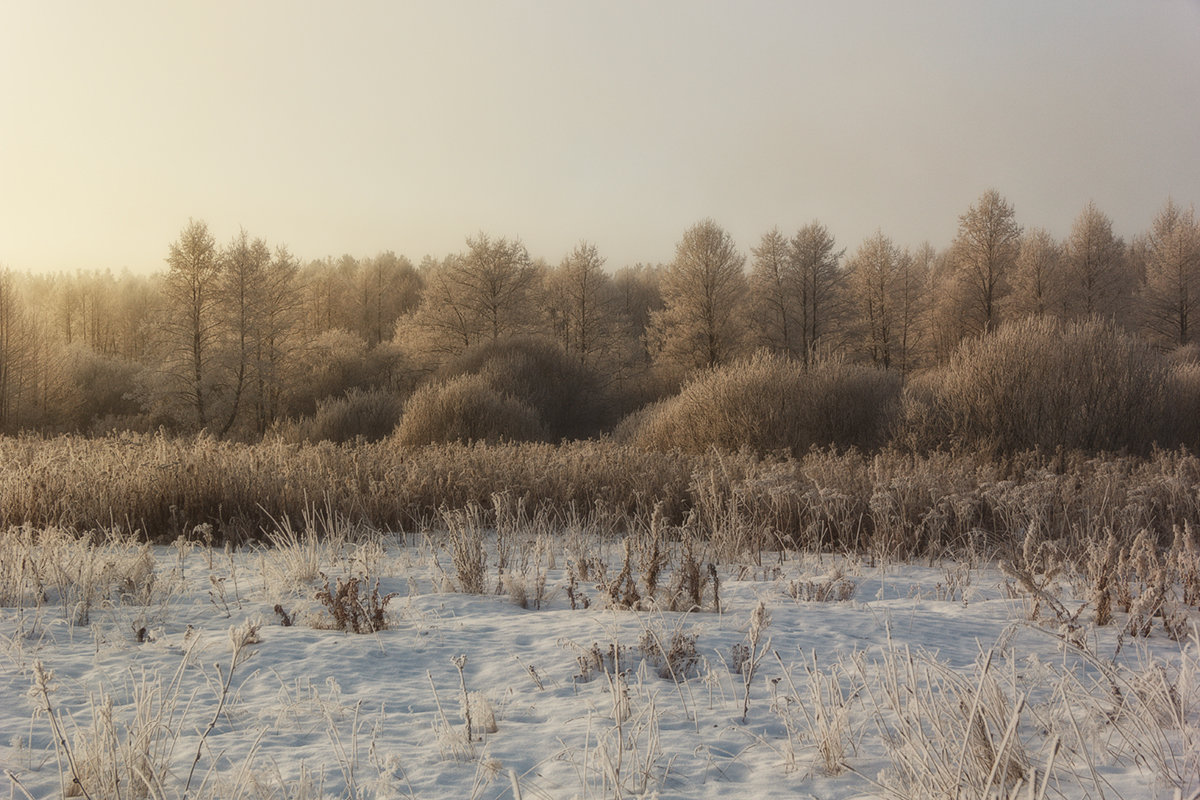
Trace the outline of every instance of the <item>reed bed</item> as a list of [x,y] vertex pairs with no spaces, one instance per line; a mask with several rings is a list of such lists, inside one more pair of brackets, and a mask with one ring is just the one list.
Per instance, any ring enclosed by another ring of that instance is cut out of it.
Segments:
[[346,444],[292,444],[273,439],[254,444],[124,433],[109,438],[37,437],[0,438],[0,526],[136,532],[149,541],[164,542],[199,532],[217,542],[259,538],[285,520],[301,527],[303,513],[315,505],[350,522],[383,531],[418,528],[448,511],[479,507],[491,525],[500,505],[519,502],[527,512],[565,525],[571,519],[621,532],[645,529],[654,520],[694,533],[720,550],[720,558],[760,558],[763,551],[781,548],[862,553],[892,560],[1024,547],[1030,539],[1054,542],[1062,553],[1081,555],[1111,535],[1126,543],[1144,532],[1160,545],[1169,547],[1180,529],[1200,530],[1200,459],[1184,451],[1158,452],[1146,457],[1024,454],[1000,460],[965,454],[813,450],[799,458],[741,453],[650,452],[612,441],[404,447],[392,440]]

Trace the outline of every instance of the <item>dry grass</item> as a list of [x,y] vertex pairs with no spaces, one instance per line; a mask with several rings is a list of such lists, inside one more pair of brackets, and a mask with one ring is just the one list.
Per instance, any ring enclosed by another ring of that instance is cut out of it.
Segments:
[[[191,713],[195,695],[186,693],[181,683],[185,670],[196,665],[191,646],[185,649],[178,669],[171,675],[152,674],[131,675],[127,701],[118,706],[107,690],[89,699],[88,724],[78,723],[73,714],[57,707],[55,674],[39,661],[35,663],[33,695],[54,734],[53,739],[62,797],[105,798],[129,798],[133,800],[156,800],[160,798],[215,798],[229,796],[220,784],[221,772],[231,773],[235,783],[241,784],[246,780],[249,761],[239,765],[222,764],[220,757],[206,756],[205,742],[228,706],[236,701],[232,677],[252,655],[251,647],[260,643],[257,623],[248,620],[229,629],[230,655],[225,665],[213,664],[214,675],[204,675],[210,691],[215,695],[215,711],[206,724]],[[180,736],[191,729],[199,733],[195,752],[184,752]],[[196,772],[203,761],[205,769]]]
[[652,511],[658,497],[667,498],[669,515],[680,516],[694,460],[674,454],[646,454],[604,443],[584,442],[558,447],[538,444],[403,446],[393,440],[340,447],[329,443],[289,444],[275,439],[252,445],[218,441],[211,438],[127,434],[99,439],[29,436],[0,439],[0,526],[64,527],[79,530],[122,528],[139,530],[152,541],[171,542],[203,523],[213,524],[217,540],[253,538],[288,521],[302,530],[304,510],[319,501],[352,523],[365,522],[378,529],[407,529],[436,518],[441,508],[460,509],[473,502],[491,511],[492,495],[504,491],[527,500],[529,507],[548,506],[563,514],[634,516]]
[[0,532],[0,606],[35,608],[52,605],[60,607],[65,618],[73,625],[88,625],[93,610],[120,605],[148,605],[167,598],[170,592],[169,581],[157,579],[154,559],[149,547],[127,534],[94,532],[81,535],[57,527],[40,530],[25,526]]
[[[472,509],[479,527],[569,531],[632,536],[649,596],[670,588],[661,555],[649,549],[644,537],[694,546],[695,563],[759,562],[766,551],[785,549],[855,552],[883,561],[952,555],[1013,558],[1019,549],[1052,541],[1063,557],[1081,565],[1111,536],[1123,543],[1140,537],[1180,578],[1189,606],[1200,600],[1195,531],[1200,530],[1200,459],[1184,452],[1160,452],[1145,458],[1024,454],[996,461],[969,455],[813,451],[799,458],[717,453],[644,452],[610,441],[561,444],[445,445],[410,449],[391,441],[352,446],[230,443],[204,438],[127,435],[101,439],[21,437],[0,439],[0,526],[85,531],[138,531],[140,539],[165,542],[211,535],[215,542],[287,538],[298,557],[337,530],[405,530]],[[12,577],[27,564],[14,552],[0,587],[31,578]],[[570,558],[577,570],[587,568],[583,553]]]

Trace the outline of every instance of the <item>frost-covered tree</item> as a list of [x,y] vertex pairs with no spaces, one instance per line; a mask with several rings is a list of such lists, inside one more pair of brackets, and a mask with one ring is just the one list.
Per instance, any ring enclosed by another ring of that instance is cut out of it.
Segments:
[[220,343],[222,295],[219,282],[221,268],[216,243],[205,222],[192,219],[170,246],[167,260],[168,270],[163,283],[164,316],[161,325],[164,348],[163,366],[167,398],[175,400],[190,412],[191,421],[202,428],[210,423],[215,385],[216,358]]
[[16,290],[11,272],[0,269],[0,432],[10,430],[16,421],[18,404],[31,362],[32,346],[30,321]]
[[231,430],[242,410],[246,387],[255,366],[256,345],[262,309],[262,292],[271,258],[270,249],[261,238],[251,239],[243,228],[219,254],[221,313],[223,317],[222,368],[224,373],[221,386],[228,395],[224,423],[220,429],[220,435],[224,436]]
[[1074,223],[1066,243],[1064,257],[1064,305],[1068,316],[1075,318],[1098,317],[1119,322],[1125,321],[1130,314],[1131,301],[1136,282],[1132,273],[1127,267],[1124,242],[1113,233],[1111,220],[1090,201]]
[[664,308],[651,316],[651,332],[658,362],[668,367],[685,371],[716,366],[737,355],[742,346],[743,327],[739,312],[746,296],[745,258],[737,249],[731,236],[711,219],[706,219],[687,230],[676,246],[676,257],[663,274],[662,287]]
[[1145,282],[1140,295],[1144,329],[1151,337],[1167,346],[1183,346],[1197,339],[1197,313],[1200,308],[1200,228],[1193,207],[1183,208],[1170,199],[1155,218],[1145,241]]
[[1064,298],[1063,275],[1063,251],[1061,245],[1043,228],[1032,228],[1022,237],[1019,252],[1010,282],[1012,291],[1006,299],[1005,312],[1013,318],[1036,316],[1062,315]]
[[993,330],[999,322],[999,303],[1008,288],[1007,282],[1019,252],[1021,229],[1016,223],[1013,208],[996,190],[990,189],[960,217],[957,235],[951,247],[951,255],[963,304],[974,333],[983,333]]
[[412,263],[405,256],[397,256],[393,251],[385,251],[372,258],[359,260],[356,278],[358,312],[358,331],[369,346],[374,347],[392,337],[397,320],[405,313],[415,308],[419,304],[421,293],[421,279]]
[[579,243],[563,260],[559,266],[546,272],[543,290],[543,299],[551,331],[567,353],[583,367],[594,368],[611,373],[619,372],[633,354],[634,344],[630,331],[630,324],[622,306],[620,294],[612,276],[604,268],[605,261],[594,244],[585,241]]
[[812,361],[823,341],[834,328],[839,295],[843,287],[845,277],[840,267],[840,261],[844,251],[836,249],[836,241],[825,225],[815,220],[796,232],[790,243],[792,269],[799,282],[801,344],[804,362],[808,364]]
[[790,242],[777,226],[763,235],[758,246],[751,248],[752,258],[748,284],[752,327],[757,345],[799,359],[804,349],[800,343],[802,334],[799,316],[801,307],[800,282],[794,273]]
[[534,302],[540,273],[524,246],[518,239],[494,238],[481,234],[467,240],[468,250],[464,253],[452,255],[427,270],[421,304],[411,316],[401,322],[400,336],[406,345],[411,346],[437,361],[459,354],[478,343],[529,332],[537,328]]
[[843,278],[838,265],[842,253],[836,250],[835,240],[824,225],[814,220],[789,240],[776,228],[763,235],[758,247],[752,248],[753,258],[749,281],[753,325],[759,345],[809,363],[821,342],[832,326],[835,296]]
[[901,351],[904,312],[902,287],[911,268],[911,257],[897,247],[889,237],[879,231],[860,246],[847,264],[849,303],[851,308],[853,339],[862,353],[876,365],[885,368],[890,368]]

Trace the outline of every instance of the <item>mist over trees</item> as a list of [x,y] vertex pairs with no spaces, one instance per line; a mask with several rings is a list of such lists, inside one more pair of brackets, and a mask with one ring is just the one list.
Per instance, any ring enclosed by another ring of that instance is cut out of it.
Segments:
[[[783,375],[802,386],[851,366],[879,370],[904,387],[906,407],[946,413],[946,398],[965,397],[946,376],[988,357],[1020,379],[1023,368],[1057,363],[1051,356],[1018,352],[1026,340],[1048,349],[1069,330],[1072,354],[1087,354],[1087,337],[1131,337],[1162,363],[1163,385],[1186,394],[1196,385],[1200,296],[1200,224],[1193,209],[1168,199],[1148,230],[1126,242],[1114,233],[1112,221],[1092,203],[1085,205],[1065,239],[1019,221],[1016,208],[991,188],[963,211],[955,238],[940,250],[927,242],[905,247],[880,230],[862,242],[841,242],[817,219],[791,229],[769,228],[754,242],[739,243],[713,219],[702,220],[680,234],[671,263],[614,265],[587,239],[546,261],[532,257],[520,239],[480,233],[466,238],[461,252],[412,260],[392,252],[302,261],[287,248],[242,229],[221,243],[203,220],[189,220],[164,247],[164,270],[148,276],[82,271],[43,276],[0,270],[0,432],[206,431],[216,437],[255,439],[267,434],[338,441],[387,436],[410,409],[405,442],[461,437],[562,439],[612,432],[623,417],[690,387],[691,405],[672,405],[671,431],[689,430],[682,408],[696,409],[702,386],[722,385],[724,408],[738,407],[727,387],[756,385],[754,375]],[[1087,399],[1057,395],[1056,415]],[[1011,329],[1027,320],[1044,320],[1023,338]],[[1004,348],[983,344],[1007,329]],[[978,423],[958,421],[946,429],[962,431]],[[821,442],[816,432],[787,441]],[[937,438],[925,425],[916,438]]]

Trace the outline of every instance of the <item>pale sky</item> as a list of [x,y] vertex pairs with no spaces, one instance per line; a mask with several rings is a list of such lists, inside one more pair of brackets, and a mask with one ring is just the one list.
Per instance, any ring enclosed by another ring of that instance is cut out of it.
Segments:
[[725,227],[745,253],[774,225],[789,233],[818,218],[850,252],[878,228],[902,245],[949,244],[961,213],[990,187],[1014,204],[1018,221],[1062,236],[1091,199],[1126,237],[1144,230],[1167,198],[1200,205],[1200,0],[1009,0],[757,2],[649,1],[299,2],[0,0],[0,265],[16,270],[163,269],[168,247],[191,218],[204,219],[222,244],[240,228],[307,259],[393,250],[412,259],[455,252],[475,233],[521,238],[533,255],[556,264],[581,238],[595,243],[613,269],[636,262],[668,262],[684,229],[709,216]]

